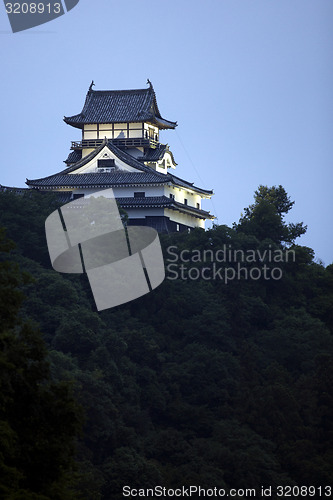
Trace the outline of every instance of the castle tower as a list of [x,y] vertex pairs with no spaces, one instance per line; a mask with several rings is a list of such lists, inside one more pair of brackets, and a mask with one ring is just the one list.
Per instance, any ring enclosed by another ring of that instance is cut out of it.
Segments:
[[27,180],[27,185],[32,189],[59,191],[67,195],[68,200],[89,195],[95,191],[112,187],[118,203],[128,214],[130,225],[147,225],[155,228],[161,232],[170,232],[188,230],[195,227],[204,227],[205,220],[215,218],[201,208],[202,199],[212,197],[213,191],[202,189],[170,173],[177,165],[168,145],[159,143],[160,130],[176,128],[177,123],[165,119],[161,116],[152,84],[148,79],[148,88],[132,90],[95,91],[91,83],[81,114],[63,118],[68,125],[81,130],[81,141],[72,141],[71,152],[65,161],[67,168],[58,173],[41,179]]

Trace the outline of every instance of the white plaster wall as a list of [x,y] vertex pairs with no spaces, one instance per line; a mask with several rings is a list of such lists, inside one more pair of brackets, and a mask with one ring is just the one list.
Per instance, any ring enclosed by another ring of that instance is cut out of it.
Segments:
[[127,130],[127,123],[125,122],[123,123],[115,123],[114,126],[115,131],[117,128],[117,130],[121,129],[122,131],[122,129]]
[[84,173],[97,172],[97,167],[98,159],[103,159],[105,152],[108,156],[107,157],[111,159],[115,159],[115,165],[122,170],[130,172],[144,173],[128,165],[118,158],[105,146],[99,154],[88,163],[80,168],[70,173],[70,175],[80,174]]
[[85,124],[84,127],[82,135],[82,139],[85,140],[93,139],[97,139],[98,134],[97,129],[97,124]]
[[[171,221],[189,226],[190,227],[198,227],[205,228],[205,221],[192,216],[188,214],[184,214],[167,208],[149,208],[151,209],[144,208],[140,209],[136,208],[128,208],[130,209],[125,209],[130,218],[142,218],[147,215],[152,216],[163,216],[169,217]],[[106,191],[110,188],[71,188],[65,189],[57,189],[57,191],[71,191],[76,194],[84,194],[86,197],[95,193],[98,191]],[[129,189],[123,188],[114,188],[112,191],[115,198],[119,197],[134,196],[134,191],[141,190],[134,188]],[[153,194],[149,192],[149,196],[159,196],[157,189],[153,188]],[[148,195],[146,189],[146,196]]]
[[84,130],[85,132],[87,131],[96,130],[97,132],[97,124],[85,124],[84,126]]
[[169,196],[170,194],[174,195],[175,202],[176,201],[182,203],[184,203],[184,198],[188,197],[185,190],[184,189],[172,186],[167,186],[165,187],[166,191],[166,196],[170,197]]
[[114,132],[114,139],[118,139],[116,138],[123,139],[128,138],[127,132],[127,128],[123,129],[115,129]]
[[200,227],[204,228],[204,220],[200,219],[197,218],[190,215],[181,213],[174,210],[166,209],[165,210],[165,215],[169,217],[172,221],[186,225],[192,227]]
[[95,131],[85,131],[84,134],[84,140],[85,140],[97,139],[97,130]]
[[163,157],[163,160],[165,160],[165,163],[167,167],[171,168],[175,168],[173,164],[173,162],[171,154],[168,152],[166,152]]
[[83,158],[89,154],[93,151],[94,151],[94,148],[84,148],[86,149],[82,149],[82,158]]
[[[106,191],[110,188],[89,188],[91,189],[83,188],[73,188],[75,189],[70,189],[73,193],[78,194],[84,194],[85,197],[87,197],[97,192],[104,191]],[[108,197],[107,195],[106,197]],[[113,197],[115,197],[114,195]]]
[[112,125],[111,123],[109,124],[99,124],[99,130],[102,131],[107,130],[111,130],[112,132]]
[[154,128],[154,130],[157,134],[159,129],[158,128],[158,127],[155,126],[151,124],[149,124],[146,122],[144,122],[144,129],[148,131],[149,128]]
[[156,164],[155,163],[155,167],[154,169],[159,172],[162,173],[167,174],[167,168],[162,165]]
[[159,131],[158,127],[155,126],[147,123],[145,121],[144,126],[144,130],[148,132],[148,137],[149,135],[149,129],[153,129],[154,131],[154,137],[156,133],[159,138]]
[[202,199],[200,195],[199,194],[191,193],[189,197],[188,198],[188,204],[196,208],[197,208],[197,203],[199,204],[199,208],[201,208],[201,199]]
[[114,138],[111,136],[113,135],[112,130],[103,130],[101,131],[100,129],[99,133],[99,137],[100,139],[104,139],[104,137],[106,137],[110,139]]
[[138,129],[132,130],[130,128],[129,133],[129,137],[132,138],[142,138],[142,129]]
[[163,186],[156,187],[152,186],[138,186],[136,187],[115,187],[114,190],[116,197],[132,197],[134,196],[134,192],[145,192],[146,196],[146,197],[150,197],[163,196]]
[[124,210],[127,212],[129,217],[132,218],[143,218],[147,215],[152,216],[163,216],[164,212],[163,208],[152,208],[148,210],[149,209],[129,209],[125,208]]
[[130,130],[138,130],[142,131],[142,122],[130,122],[129,125]]
[[[112,138],[112,124],[99,124],[99,135],[98,133],[97,124],[85,124],[84,126],[82,138],[85,140],[101,138],[107,137]],[[129,122],[129,138],[141,138],[143,135],[142,122],[134,123],[136,122]],[[114,123],[114,138],[128,138],[128,123]],[[144,122],[144,131],[147,131],[149,136],[149,130],[152,129],[154,130],[154,138],[156,134],[159,138],[159,129],[155,126]],[[172,163],[171,156],[169,161],[171,166]]]
[[165,196],[169,197],[170,193],[171,194],[175,195],[175,201],[177,201],[181,203],[184,203],[184,199],[185,197],[188,201],[188,205],[197,208],[197,203],[199,203],[199,208],[201,208],[201,205],[202,197],[200,194],[190,191],[181,188],[181,189],[171,186],[165,186]]

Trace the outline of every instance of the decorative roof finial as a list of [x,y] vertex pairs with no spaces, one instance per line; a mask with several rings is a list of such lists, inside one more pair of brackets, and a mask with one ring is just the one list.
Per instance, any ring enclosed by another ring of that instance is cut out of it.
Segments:
[[153,86],[150,80],[149,79],[148,77],[147,79],[147,83],[150,87],[152,90]]
[[89,90],[90,91],[94,90],[91,88],[94,86],[95,86],[93,79],[90,85]]

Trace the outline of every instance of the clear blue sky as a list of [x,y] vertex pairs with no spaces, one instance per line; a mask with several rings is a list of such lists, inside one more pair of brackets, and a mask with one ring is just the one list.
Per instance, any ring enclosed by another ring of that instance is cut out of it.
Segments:
[[175,131],[164,131],[161,141],[169,143],[178,164],[176,174],[201,186],[216,191],[212,202],[206,201],[205,208],[217,215],[219,223],[229,225],[238,220],[243,209],[253,201],[253,194],[258,185],[282,185],[296,202],[288,220],[308,224],[308,233],[297,241],[314,249],[317,257],[327,265],[333,262],[332,216],[333,212],[332,134],[333,42],[333,0],[175,0],[148,2],[136,0],[80,0],[79,4],[67,14],[49,23],[29,31],[12,34],[4,6],[0,4],[1,98],[1,185],[25,186],[25,180],[46,176],[63,169],[71,141],[80,139],[80,131],[65,124],[62,118],[81,111],[90,82],[94,79],[97,89],[145,88],[147,77],[153,82],[161,112],[165,118],[180,123]]

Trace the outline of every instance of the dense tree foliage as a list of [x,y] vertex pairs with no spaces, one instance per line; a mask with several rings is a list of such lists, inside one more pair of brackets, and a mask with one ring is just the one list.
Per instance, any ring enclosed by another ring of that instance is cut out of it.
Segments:
[[234,227],[239,231],[254,235],[261,239],[269,238],[273,241],[278,242],[294,243],[297,238],[306,232],[307,227],[300,223],[292,223],[288,224],[284,223],[284,217],[290,210],[294,204],[290,199],[284,189],[281,185],[268,188],[269,187],[261,185],[255,192],[255,203],[244,209],[245,214]]
[[[194,484],[209,488],[260,488],[262,485],[318,485],[332,484],[333,454],[333,266],[324,267],[313,260],[313,250],[294,244],[296,237],[305,232],[302,224],[285,224],[284,217],[293,204],[282,187],[260,187],[255,195],[255,202],[233,228],[217,226],[210,230],[162,236],[167,278],[158,289],[130,303],[97,314],[86,276],[63,275],[52,270],[48,260],[43,223],[53,209],[54,197],[0,195],[1,223],[18,246],[11,252],[11,263],[4,274],[10,282],[9,291],[4,279],[0,308],[5,318],[7,309],[13,319],[22,299],[18,287],[27,296],[20,309],[20,320],[38,323],[48,348],[48,360],[53,381],[48,382],[45,348],[36,338],[36,329],[27,325],[14,329],[18,319],[2,328],[2,340],[16,345],[5,349],[1,360],[2,384],[9,384],[1,397],[13,400],[13,394],[24,394],[15,399],[11,413],[3,417],[0,437],[2,445],[3,489],[27,487],[51,497],[46,485],[56,482],[66,488],[66,479],[56,475],[60,465],[69,472],[70,438],[65,446],[63,435],[75,435],[77,413],[68,410],[74,404],[62,395],[63,407],[59,407],[59,394],[71,380],[76,399],[85,410],[83,434],[77,445],[76,460],[80,478],[76,486],[77,497],[91,500],[123,499],[122,487],[129,484],[133,489],[161,485],[172,488]],[[206,279],[214,263],[209,258],[219,256],[222,269],[215,279]],[[14,262],[33,276],[33,281],[22,281],[13,269]],[[279,268],[274,280],[268,270],[266,277],[254,269]],[[45,420],[42,427],[36,420],[27,425],[29,412]],[[232,253],[223,261],[220,251],[239,250],[236,259]],[[43,439],[53,447],[50,456],[44,454]],[[174,279],[182,264],[185,279]],[[8,357],[6,350],[15,353],[15,361]],[[226,266],[233,279],[225,280]],[[7,381],[16,373],[14,387]]]
[[0,336],[0,458],[0,469],[1,473],[0,492],[1,498],[12,498],[25,500],[70,499],[76,497],[71,486],[75,475],[73,467],[74,439],[79,429],[80,412],[70,393],[70,387],[65,383],[55,383],[51,378],[45,343],[37,329],[32,325],[22,320],[18,314],[24,295],[17,287],[26,285],[30,280],[28,275],[21,272],[16,264],[8,261],[8,253],[15,246],[5,237],[3,228],[0,232],[0,311],[1,315]]

